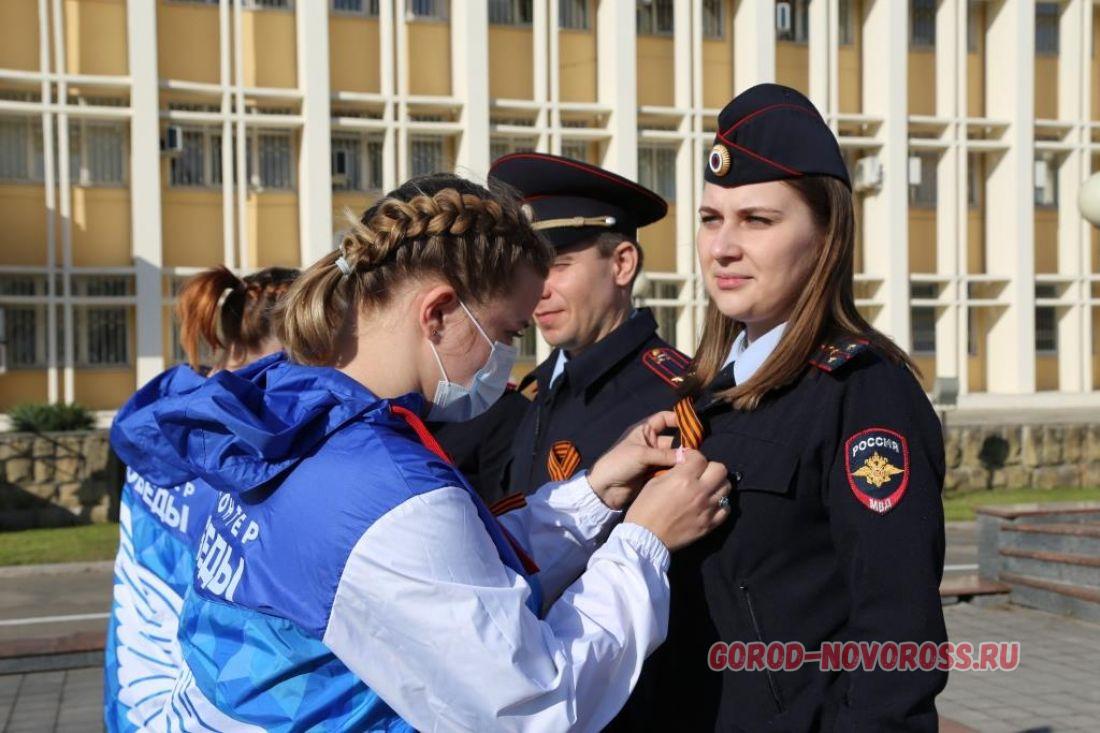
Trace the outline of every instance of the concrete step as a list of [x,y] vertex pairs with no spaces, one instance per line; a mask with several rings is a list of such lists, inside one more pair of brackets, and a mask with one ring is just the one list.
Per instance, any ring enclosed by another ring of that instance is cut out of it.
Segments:
[[977,573],[955,574],[943,578],[939,589],[941,601],[962,600],[968,599],[978,596],[985,596],[1006,594],[1011,590],[1010,586],[991,579],[981,577]]
[[1003,572],[1078,586],[1090,587],[1100,589],[1100,555],[1080,555],[1056,552],[1004,548],[1000,550]]
[[1014,573],[1001,572],[999,580],[1012,586],[1010,600],[1014,603],[1058,614],[1070,616],[1094,622],[1100,622],[1100,588],[1077,586]]
[[1100,502],[1038,502],[1023,504],[983,506],[975,508],[976,515],[984,515],[1006,521],[1021,521],[1032,524],[1051,522],[1057,523],[1100,522]]
[[1000,529],[999,551],[1006,549],[1013,549],[1038,552],[1061,553],[1092,557],[1100,557],[1100,523],[1088,522],[1033,523],[1032,522],[1004,524]]

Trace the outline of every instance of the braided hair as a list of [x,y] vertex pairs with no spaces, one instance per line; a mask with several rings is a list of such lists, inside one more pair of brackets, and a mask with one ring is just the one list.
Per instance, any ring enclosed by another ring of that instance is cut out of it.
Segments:
[[384,305],[398,284],[414,277],[435,276],[449,284],[463,301],[481,303],[490,298],[508,293],[520,266],[527,265],[544,278],[554,257],[551,248],[531,227],[515,198],[502,191],[493,191],[450,174],[435,174],[412,180],[372,205],[344,236],[338,249],[312,265],[290,290],[278,311],[278,335],[292,360],[309,365],[333,365],[338,357],[340,341],[354,322],[359,308]]

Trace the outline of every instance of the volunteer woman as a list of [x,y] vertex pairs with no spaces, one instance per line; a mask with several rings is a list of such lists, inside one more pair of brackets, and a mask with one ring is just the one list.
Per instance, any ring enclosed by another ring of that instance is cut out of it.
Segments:
[[[194,576],[194,555],[198,537],[215,502],[215,492],[201,479],[170,487],[157,486],[129,466],[119,500],[120,540],[115,566],[114,595],[105,648],[105,724],[108,731],[131,731],[143,729],[160,715],[171,691],[180,662],[176,631],[183,598]],[[130,426],[128,416],[163,397],[186,393],[200,386],[209,367],[200,366],[203,355],[213,358],[214,369],[238,368],[279,348],[270,323],[273,306],[299,272],[293,269],[269,268],[240,279],[223,266],[203,271],[188,280],[179,293],[176,306],[181,342],[189,362],[169,369],[136,393],[117,414],[112,439],[140,443],[143,437]]]
[[[640,729],[675,722],[684,729],[817,731],[936,730],[934,698],[947,680],[944,671],[823,670],[816,664],[752,671],[742,669],[744,655],[727,658],[713,643],[798,642],[812,653],[826,641],[943,642],[945,631],[938,590],[943,568],[944,532],[941,496],[945,460],[940,425],[905,353],[866,322],[853,303],[854,215],[848,174],[835,137],[810,102],[795,90],[768,84],[744,91],[721,112],[707,164],[697,240],[700,268],[710,300],[703,337],[694,362],[694,418],[686,413],[685,441],[700,437],[703,455],[726,465],[735,484],[732,522],[676,558],[670,580],[674,594],[668,642],[651,661],[628,712]],[[869,249],[888,245],[869,239]]]
[[[389,197],[344,238],[341,248],[310,267],[285,299],[280,334],[290,358],[243,378],[223,371],[187,398],[159,405],[154,412],[163,437],[155,447],[178,451],[193,471],[223,493],[199,546],[195,588],[185,604],[180,631],[185,666],[168,708],[173,728],[192,730],[599,730],[624,702],[647,654],[662,641],[666,622],[668,553],[724,521],[721,499],[730,489],[724,469],[693,452],[645,488],[617,525],[644,476],[677,460],[675,452],[659,445],[655,434],[673,421],[665,412],[637,428],[591,470],[560,486],[548,487],[497,523],[464,480],[445,460],[418,418],[467,419],[485,409],[502,394],[516,350],[510,344],[527,326],[552,255],[511,200],[455,179],[453,186],[406,201]],[[554,595],[587,564],[586,573],[540,618],[539,589]]]

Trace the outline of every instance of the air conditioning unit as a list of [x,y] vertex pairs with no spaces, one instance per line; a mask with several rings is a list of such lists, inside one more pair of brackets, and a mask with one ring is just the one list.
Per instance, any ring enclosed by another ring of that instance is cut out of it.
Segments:
[[853,190],[859,192],[880,190],[883,182],[883,170],[881,162],[877,156],[865,156],[856,161],[853,172]]
[[332,182],[336,184],[341,184],[346,183],[348,178],[350,165],[350,157],[346,150],[334,150],[332,153]]
[[183,132],[180,126],[174,125],[170,125],[165,128],[165,132],[164,136],[161,140],[161,152],[168,155],[177,155],[181,153],[183,149]]
[[775,8],[776,18],[776,30],[780,32],[787,33],[791,32],[793,15],[791,2],[776,2]]

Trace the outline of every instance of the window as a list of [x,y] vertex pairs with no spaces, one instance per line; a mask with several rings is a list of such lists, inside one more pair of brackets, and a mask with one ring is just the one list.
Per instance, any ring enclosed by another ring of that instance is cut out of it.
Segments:
[[967,328],[967,346],[968,356],[977,356],[979,352],[980,328],[977,308],[972,307],[967,310],[968,321]]
[[679,281],[648,279],[645,288],[637,299],[639,307],[651,307],[658,325],[658,334],[669,343],[675,343],[676,337],[676,328],[680,307],[675,305],[652,303],[650,301],[677,301],[680,296],[680,291],[683,283]]
[[838,9],[838,40],[840,45],[852,45],[855,41],[855,19],[852,6],[852,0],[839,0]]
[[1053,354],[1057,352],[1057,315],[1056,308],[1047,306],[1040,306],[1035,309],[1035,348],[1037,353],[1044,354]]
[[536,140],[528,140],[505,137],[495,137],[491,139],[490,148],[490,157],[493,162],[502,156],[514,153],[527,152],[533,152],[537,146]]
[[409,159],[410,175],[415,176],[424,175],[447,170],[451,167],[446,164],[444,152],[444,139],[439,137],[413,137],[410,141],[410,154]]
[[650,35],[659,34],[671,34],[674,29],[674,13],[672,0],[636,0],[636,11],[637,33]]
[[[351,133],[334,133],[331,143],[332,163],[332,189],[338,191],[375,191],[382,189],[382,141],[376,137]],[[343,166],[343,174],[338,170]]]
[[[4,311],[4,336],[7,348],[7,364],[10,369],[42,368],[46,366],[47,357],[46,328],[46,305],[8,305],[0,303]],[[0,299],[4,296],[26,297],[43,296],[47,295],[47,284],[44,276],[0,276]]]
[[588,0],[559,0],[559,27],[563,29],[582,30],[589,30],[588,7]]
[[983,162],[983,157],[981,154],[971,153],[968,156],[968,183],[967,192],[968,204],[970,208],[979,208],[982,204],[985,181]]
[[[128,305],[98,305],[80,305],[74,307],[75,343],[74,342],[76,367],[96,367],[129,366],[131,362],[129,315],[130,309]],[[76,296],[97,297],[126,297],[132,295],[132,279],[124,276],[79,276],[73,278],[73,291]]]
[[638,183],[658,193],[667,200],[674,201],[676,197],[676,149],[668,147],[646,146],[639,148],[638,159]]
[[933,153],[918,153],[909,157],[909,200],[911,205],[917,207],[934,207],[937,202],[937,156]]
[[969,0],[968,7],[967,34],[967,47],[968,53],[976,53],[980,51],[982,47],[981,41],[984,35],[984,16],[983,3],[976,0]]
[[110,122],[85,121],[72,123],[69,133],[70,149],[70,176],[73,185],[121,185],[125,183],[125,131],[123,125]]
[[[911,306],[911,333],[912,349],[914,354],[933,354],[935,350],[936,312],[934,307],[926,306]],[[934,300],[937,296],[937,285],[930,283],[911,283],[910,288],[910,299],[915,300]]]
[[535,359],[537,356],[537,336],[538,332],[536,328],[532,326],[525,329],[517,344],[518,350],[518,358],[523,359]]
[[363,14],[374,17],[379,15],[379,0],[332,0],[332,10],[338,13]]
[[253,145],[249,145],[249,151],[254,145],[259,163],[257,168],[250,164],[252,185],[264,188],[279,189],[294,189],[292,166],[292,148],[290,134],[286,132],[260,132],[253,136]]
[[591,162],[589,158],[589,145],[586,141],[570,140],[563,140],[561,143],[561,155],[565,157],[584,162]]
[[446,0],[408,0],[407,9],[408,13],[417,19],[430,20],[446,20],[447,16],[447,5]]
[[776,40],[800,43],[808,43],[809,17],[809,0],[790,0],[777,2],[775,7],[776,15]]
[[293,5],[292,0],[245,0],[244,7],[252,9],[293,9]]
[[1056,208],[1059,202],[1058,179],[1058,164],[1053,156],[1046,154],[1035,159],[1034,184],[1034,204],[1041,208]]
[[724,0],[703,0],[702,11],[702,18],[703,34],[704,38],[715,39],[722,39],[724,36],[724,17],[723,6]]
[[175,186],[204,186],[209,184],[206,174],[207,166],[205,161],[208,154],[208,137],[202,130],[182,130],[182,150],[170,162],[170,185]]
[[1035,52],[1039,55],[1057,55],[1059,51],[1059,3],[1047,2],[1038,2],[1035,6],[1036,17],[1035,26]]
[[38,182],[44,179],[44,159],[41,126],[39,119],[29,117],[0,118],[0,180]]
[[489,7],[489,22],[495,24],[527,26],[531,25],[533,15],[532,0],[490,0]]
[[910,9],[910,45],[917,48],[931,48],[935,46],[936,6],[936,0],[911,0]]

